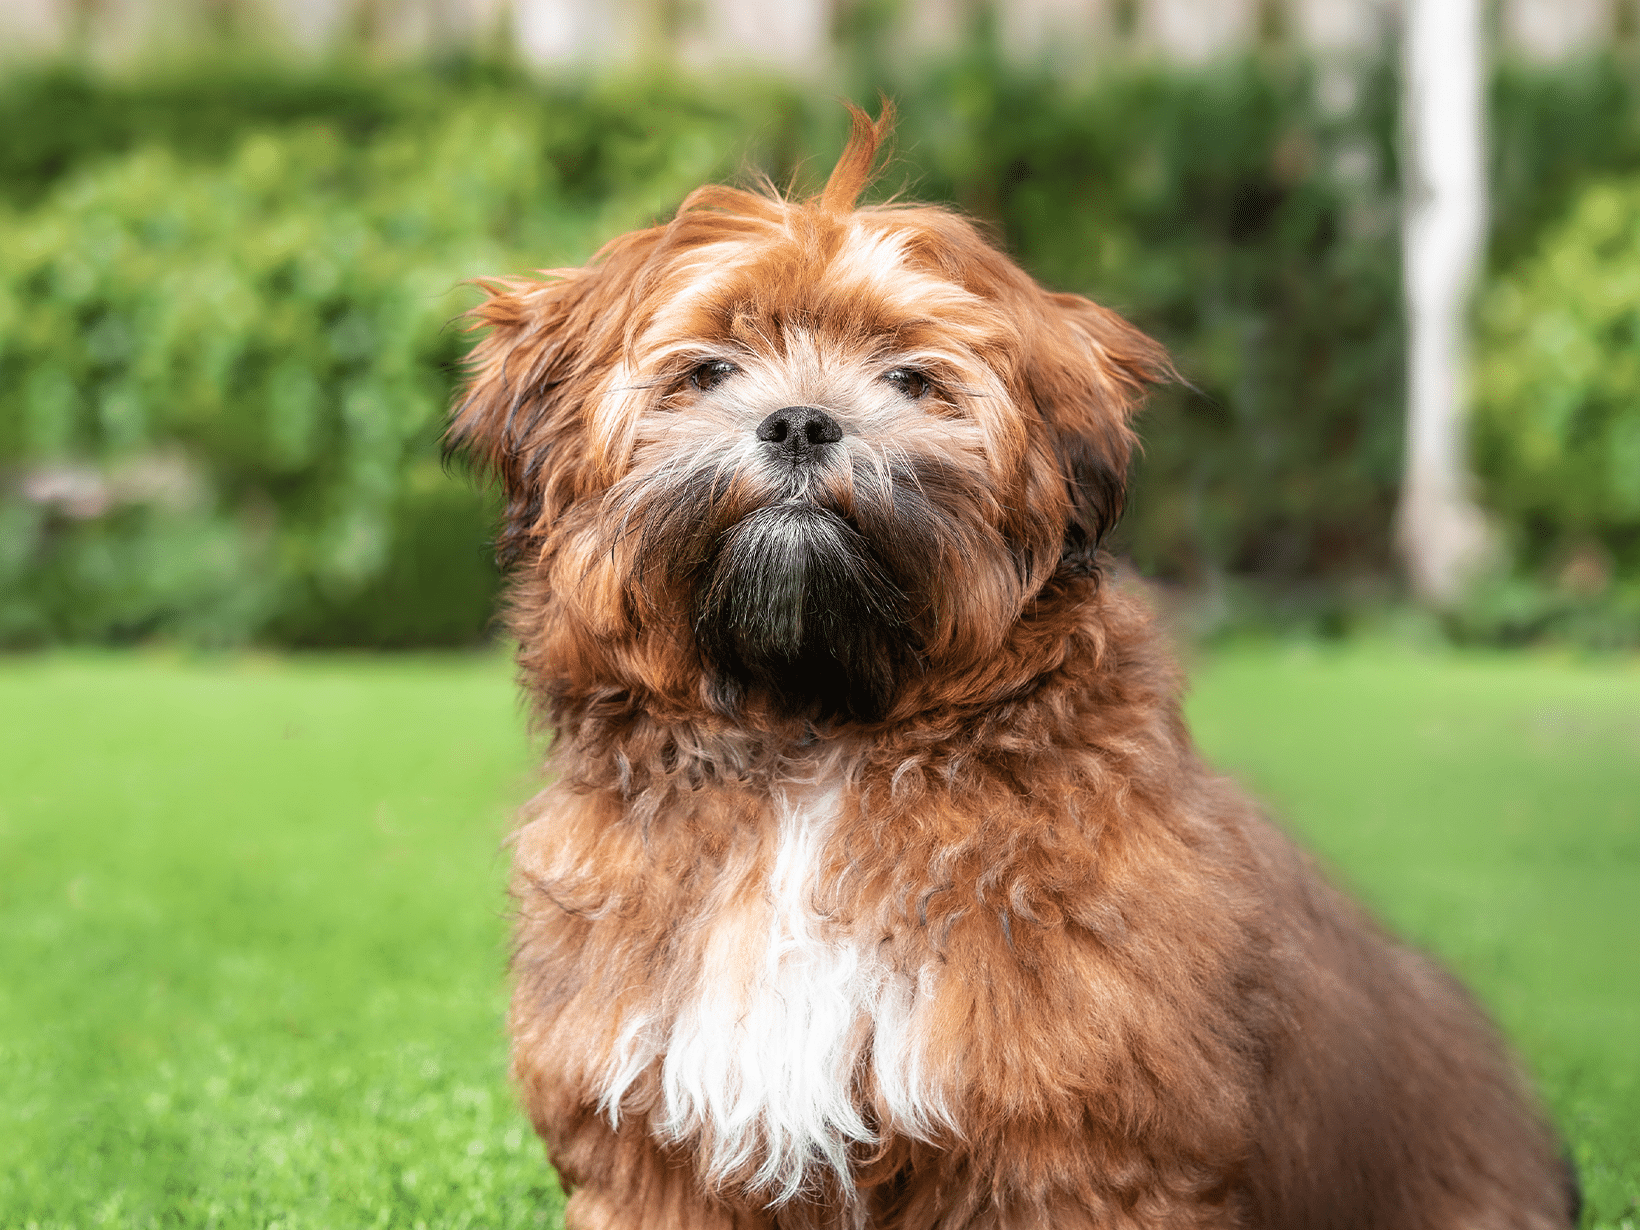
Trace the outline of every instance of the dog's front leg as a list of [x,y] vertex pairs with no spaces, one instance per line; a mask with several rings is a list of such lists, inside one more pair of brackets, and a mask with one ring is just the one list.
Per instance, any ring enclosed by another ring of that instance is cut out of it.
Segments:
[[1050,1148],[1033,1154],[1026,1152],[1010,1163],[995,1166],[958,1154],[924,1156],[925,1165],[902,1174],[871,1196],[869,1225],[887,1230],[1236,1230],[1249,1224],[1243,1201],[1224,1184],[1203,1185],[1199,1177],[1157,1174],[1139,1157],[1110,1169],[1075,1149]]
[[735,1207],[707,1193],[686,1154],[659,1146],[636,1120],[629,1120],[616,1131],[604,1118],[588,1109],[571,1123],[556,1123],[548,1133],[551,1156],[570,1194],[565,1213],[565,1230],[773,1230],[774,1222],[746,1207]]
[[661,1230],[763,1230],[773,1224],[747,1213],[711,1203],[696,1193],[685,1192],[681,1183],[647,1185],[643,1191],[624,1190],[616,1191],[606,1187],[581,1187],[571,1195],[565,1210],[565,1230],[634,1230],[639,1227]]

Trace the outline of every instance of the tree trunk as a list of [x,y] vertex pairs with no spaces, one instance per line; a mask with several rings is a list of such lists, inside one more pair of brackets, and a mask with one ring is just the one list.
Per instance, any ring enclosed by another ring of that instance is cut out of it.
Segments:
[[1405,475],[1397,517],[1397,540],[1418,598],[1438,607],[1452,604],[1486,553],[1488,537],[1483,518],[1471,499],[1464,430],[1467,311],[1485,233],[1485,189],[1482,128],[1483,86],[1479,0],[1408,0],[1405,10],[1405,142],[1403,255],[1409,329],[1408,414]]

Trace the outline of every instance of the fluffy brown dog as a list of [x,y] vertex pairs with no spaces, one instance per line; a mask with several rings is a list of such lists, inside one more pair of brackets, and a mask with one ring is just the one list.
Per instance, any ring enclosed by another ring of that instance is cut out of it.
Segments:
[[961,218],[932,206],[855,207],[884,129],[857,112],[852,141],[817,200],[704,187],[667,224],[616,238],[587,267],[493,287],[452,441],[501,476],[508,502],[502,546],[516,562],[511,622],[557,770],[518,834],[513,1073],[568,1186],[571,1227],[1199,1227],[1554,1228],[1575,1217],[1550,1135],[1484,1019],[1447,975],[1378,932],[1238,792],[1199,761],[1179,715],[1179,681],[1137,600],[1102,581],[1098,542],[1120,513],[1136,402],[1168,369],[1162,350],[1110,312],[1078,296],[1046,293]]

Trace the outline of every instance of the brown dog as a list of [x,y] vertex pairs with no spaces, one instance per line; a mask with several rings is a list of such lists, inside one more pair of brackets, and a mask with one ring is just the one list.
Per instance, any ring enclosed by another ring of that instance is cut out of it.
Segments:
[[524,675],[554,742],[555,782],[533,802],[518,837],[513,1073],[571,1194],[571,1227],[1374,1227],[1383,1230],[1567,1227],[1576,1217],[1551,1136],[1482,1015],[1439,968],[1387,939],[1193,750],[1178,709],[1179,681],[1138,602],[1101,580],[1100,538],[1120,514],[1137,401],[1169,368],[1160,347],[1093,302],[1042,290],[959,216],[931,206],[855,207],[885,127],[856,112],[852,141],[817,200],[702,187],[668,224],[616,238],[587,267],[490,287],[470,386],[451,439],[502,478],[508,502],[502,547],[516,562],[511,617]]

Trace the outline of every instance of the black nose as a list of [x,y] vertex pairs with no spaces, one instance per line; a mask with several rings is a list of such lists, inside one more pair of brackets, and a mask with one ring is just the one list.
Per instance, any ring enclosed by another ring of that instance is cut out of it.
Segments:
[[816,407],[796,406],[777,410],[761,421],[756,430],[757,439],[775,446],[781,456],[795,462],[812,460],[819,453],[819,446],[839,442],[843,436],[842,428],[831,415]]

